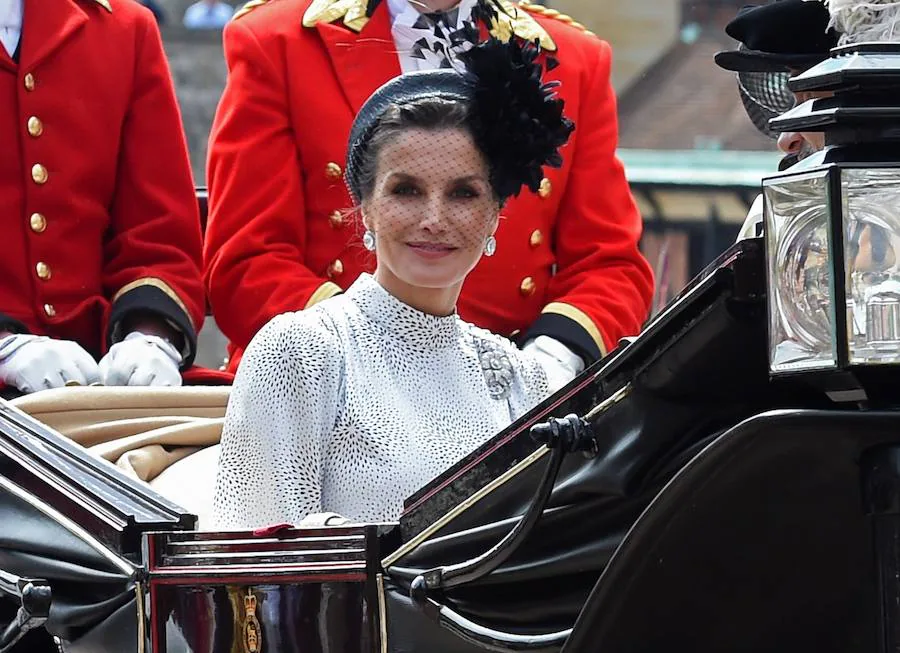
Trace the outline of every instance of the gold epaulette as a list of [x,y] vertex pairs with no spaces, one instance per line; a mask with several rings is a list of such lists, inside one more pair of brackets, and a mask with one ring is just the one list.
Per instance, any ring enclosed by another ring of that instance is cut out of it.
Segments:
[[251,12],[255,9],[268,3],[270,0],[251,0],[244,4],[241,8],[234,12],[234,13],[230,20],[234,20],[243,16]]
[[366,13],[368,0],[313,0],[303,17],[302,23],[304,27],[313,27],[319,23],[332,23],[342,18],[345,26],[355,32],[360,32],[369,19]]
[[582,31],[591,36],[596,36],[596,34],[588,29],[582,24],[578,22],[568,15],[551,8],[546,7],[542,5],[533,4],[531,0],[519,0],[519,7],[535,14],[551,18],[572,26]]
[[[553,40],[543,27],[526,12],[521,10],[511,0],[498,0],[503,10],[491,26],[491,34],[502,40],[507,40],[513,35],[528,41],[539,40],[544,50],[555,51],[556,46]],[[312,27],[320,23],[331,23],[341,20],[345,26],[355,32],[360,32],[369,20],[366,14],[368,0],[313,0],[303,17],[303,27]],[[251,4],[266,0],[251,0]]]
[[525,11],[526,7],[520,5],[518,6],[509,0],[498,0],[503,11],[497,13],[497,18],[491,26],[491,34],[505,42],[513,35],[527,41],[539,41],[542,48],[548,51],[556,51],[557,47],[551,36],[546,31],[536,20]]

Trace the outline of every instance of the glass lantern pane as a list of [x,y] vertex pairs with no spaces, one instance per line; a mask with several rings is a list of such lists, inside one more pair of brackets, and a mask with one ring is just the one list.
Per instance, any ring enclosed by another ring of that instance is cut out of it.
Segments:
[[851,364],[867,364],[900,363],[900,169],[896,168],[841,169],[847,299],[848,343]]
[[806,174],[767,180],[764,185],[769,301],[769,343],[770,371],[785,372],[836,367],[834,310],[832,304],[833,289],[829,221],[828,169],[819,169]]

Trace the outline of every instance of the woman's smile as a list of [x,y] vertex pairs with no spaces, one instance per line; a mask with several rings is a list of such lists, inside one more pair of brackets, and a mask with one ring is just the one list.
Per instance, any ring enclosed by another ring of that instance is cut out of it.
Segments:
[[405,244],[417,255],[431,260],[447,256],[455,252],[458,248],[447,243],[424,241],[410,241]]

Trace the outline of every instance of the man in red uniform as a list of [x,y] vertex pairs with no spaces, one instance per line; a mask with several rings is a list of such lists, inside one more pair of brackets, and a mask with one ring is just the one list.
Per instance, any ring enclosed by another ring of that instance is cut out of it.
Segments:
[[[231,369],[257,330],[278,313],[306,308],[347,288],[361,272],[374,270],[373,257],[361,246],[359,224],[346,216],[351,203],[342,178],[349,128],[356,112],[375,89],[401,72],[450,65],[453,34],[471,19],[481,0],[253,0],[237,13],[224,35],[229,77],[211,132],[208,172],[210,214],[205,244],[205,270],[208,293],[217,323],[231,340]],[[637,333],[647,315],[653,284],[650,267],[637,250],[642,224],[615,153],[617,138],[616,102],[610,83],[611,48],[569,18],[541,6],[500,0],[503,9],[490,30],[498,36],[537,40],[559,62],[547,78],[561,80],[560,96],[577,127],[560,169],[549,169],[538,193],[527,192],[506,205],[496,237],[496,255],[484,258],[465,284],[458,308],[463,318],[501,334],[518,337],[525,347],[539,347],[575,373],[616,345],[621,337]]]
[[27,392],[70,384],[103,383],[109,385],[180,385],[180,371],[191,364],[196,346],[195,327],[203,317],[204,299],[200,274],[201,232],[181,121],[156,22],[149,10],[130,0],[0,0],[0,208],[0,218],[6,245],[0,261],[0,383]]

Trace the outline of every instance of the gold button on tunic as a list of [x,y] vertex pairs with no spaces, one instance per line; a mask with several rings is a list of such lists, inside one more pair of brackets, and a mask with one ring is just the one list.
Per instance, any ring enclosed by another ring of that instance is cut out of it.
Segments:
[[528,297],[534,294],[536,289],[536,285],[532,277],[527,277],[522,280],[520,287],[520,291],[523,296]]
[[32,166],[31,175],[34,182],[39,185],[46,183],[49,177],[49,174],[45,166],[41,164],[36,164]]
[[29,219],[29,225],[32,231],[36,233],[40,233],[44,232],[47,226],[47,221],[45,217],[41,213],[32,213]]
[[27,122],[27,130],[30,135],[36,138],[40,136],[43,132],[43,125],[41,120],[35,116],[31,116]]
[[552,192],[552,184],[548,178],[543,178],[540,184],[538,192],[539,197],[545,199],[551,196]]
[[341,166],[334,162],[329,162],[326,166],[325,171],[326,177],[330,179],[336,179],[340,178],[343,172]]
[[333,278],[342,274],[343,274],[344,269],[342,261],[338,259],[331,263],[328,267],[327,274],[329,278]]

